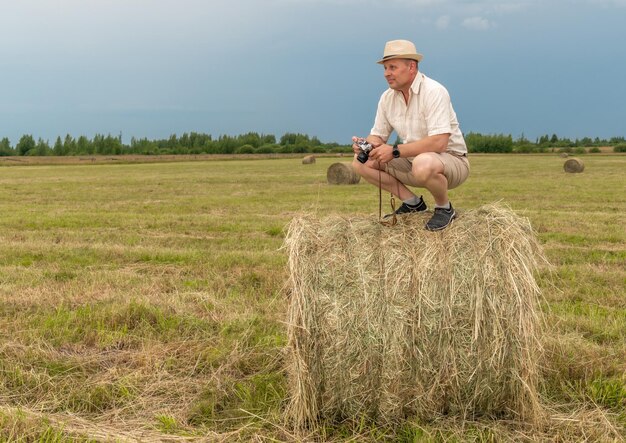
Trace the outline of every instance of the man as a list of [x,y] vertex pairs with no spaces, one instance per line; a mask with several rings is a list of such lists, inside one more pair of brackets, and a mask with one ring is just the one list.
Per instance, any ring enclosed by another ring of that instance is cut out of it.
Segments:
[[[414,44],[406,39],[386,42],[383,59],[377,62],[384,66],[384,75],[390,87],[382,95],[378,105],[374,126],[366,140],[374,147],[369,154],[369,160],[363,164],[355,158],[353,164],[356,171],[367,181],[397,196],[404,203],[394,212],[398,215],[426,211],[427,207],[422,197],[418,197],[407,186],[426,188],[434,198],[435,204],[433,217],[426,223],[426,229],[434,231],[445,229],[457,215],[448,198],[448,190],[457,187],[465,181],[469,174],[469,165],[466,145],[447,91],[441,84],[429,78],[418,70],[418,64],[424,57],[417,52]],[[389,137],[394,130],[402,143],[387,144]],[[352,146],[356,155],[361,151],[356,143]],[[354,143],[358,137],[352,137]]]

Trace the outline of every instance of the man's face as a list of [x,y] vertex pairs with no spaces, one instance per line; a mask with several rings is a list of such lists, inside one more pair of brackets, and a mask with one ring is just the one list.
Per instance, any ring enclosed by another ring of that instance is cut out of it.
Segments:
[[413,71],[415,70],[412,63],[404,59],[394,59],[384,62],[384,75],[391,89],[399,90],[411,85],[413,78]]

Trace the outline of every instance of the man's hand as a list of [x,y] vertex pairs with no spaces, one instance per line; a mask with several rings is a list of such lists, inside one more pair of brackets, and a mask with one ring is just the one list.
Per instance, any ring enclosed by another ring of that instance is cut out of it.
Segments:
[[360,151],[360,147],[355,143],[361,138],[354,136],[352,138],[353,143],[352,147],[355,154],[356,154],[357,156]]
[[393,159],[393,146],[386,144],[382,144],[373,148],[369,155],[369,160],[375,160],[383,164],[387,163]]

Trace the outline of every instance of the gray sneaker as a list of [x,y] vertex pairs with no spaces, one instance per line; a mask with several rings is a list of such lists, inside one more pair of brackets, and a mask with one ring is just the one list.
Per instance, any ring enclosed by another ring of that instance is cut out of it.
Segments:
[[450,225],[453,219],[456,218],[456,213],[454,209],[450,203],[450,209],[436,208],[434,209],[434,213],[431,219],[427,222],[425,226],[427,230],[434,231],[442,230],[443,229]]
[[[427,210],[427,206],[422,197],[420,197],[420,201],[416,206],[409,205],[403,202],[401,206],[396,210],[395,209],[395,214],[398,215],[413,213],[418,212],[422,212]],[[393,216],[393,213],[384,215],[384,219],[386,219]]]

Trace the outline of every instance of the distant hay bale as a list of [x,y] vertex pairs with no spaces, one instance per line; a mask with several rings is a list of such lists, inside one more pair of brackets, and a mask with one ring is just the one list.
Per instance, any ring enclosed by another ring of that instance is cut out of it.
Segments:
[[564,168],[565,172],[572,173],[580,173],[584,171],[584,164],[581,159],[575,158],[570,158],[564,162]]
[[305,156],[302,160],[302,164],[314,164],[316,163],[316,159],[314,155],[307,155],[309,156]]
[[359,183],[360,179],[360,175],[355,172],[350,162],[338,162],[330,165],[327,171],[327,180],[329,184],[355,184]]
[[560,155],[561,158],[565,158],[569,157],[569,154],[566,152],[562,152]]
[[528,220],[499,205],[491,205],[463,213],[446,231],[430,232],[423,228],[429,214],[418,214],[401,218],[395,227],[383,226],[371,217],[297,217],[290,223],[285,243],[288,254],[290,302],[289,308],[287,366],[290,399],[285,418],[298,431],[311,430],[326,421],[367,418],[385,424],[399,423],[406,417],[429,419],[445,414],[469,418],[480,416],[506,417],[537,424],[541,410],[537,394],[541,315],[538,305],[540,290],[532,275],[544,258]]

